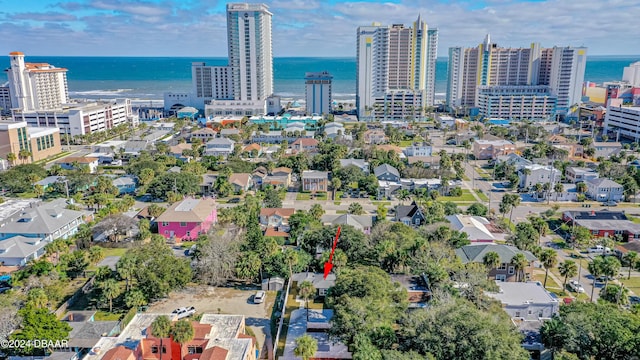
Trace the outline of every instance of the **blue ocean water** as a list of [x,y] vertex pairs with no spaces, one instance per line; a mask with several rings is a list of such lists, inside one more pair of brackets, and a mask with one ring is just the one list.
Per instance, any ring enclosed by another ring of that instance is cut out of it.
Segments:
[[[68,68],[67,78],[71,97],[86,98],[105,98],[126,97],[144,99],[161,99],[164,91],[189,91],[191,84],[191,62],[203,61],[211,65],[226,65],[227,58],[156,57],[71,57],[49,56],[26,56],[26,62],[47,62],[58,67]],[[287,58],[274,58],[274,92],[284,97],[299,98],[304,97],[304,72],[328,71],[334,76],[333,83],[334,99],[355,99],[356,58],[315,58],[289,57]],[[587,62],[585,80],[600,83],[604,81],[613,81],[622,79],[623,68],[633,62],[640,60],[640,56],[590,56]],[[436,92],[443,96],[446,91],[447,58],[438,58],[436,65]],[[0,68],[9,68],[9,57],[0,57]]]

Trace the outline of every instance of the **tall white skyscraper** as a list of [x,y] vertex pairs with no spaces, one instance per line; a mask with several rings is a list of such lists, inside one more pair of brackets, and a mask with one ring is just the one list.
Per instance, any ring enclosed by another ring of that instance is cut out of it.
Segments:
[[264,100],[273,93],[273,71],[272,38],[271,34],[272,26],[271,20],[272,15],[266,4],[231,3],[227,5],[227,26],[229,65],[232,69],[235,100],[249,100],[253,101]]
[[305,75],[306,110],[308,115],[315,114],[328,114],[331,112],[332,104],[332,82],[333,76],[326,71],[321,72],[307,72]]
[[42,110],[48,110],[62,107],[61,104],[68,102],[68,90],[66,74],[67,69],[63,68],[58,68],[52,65],[45,63],[24,63],[24,53],[20,52],[12,52],[9,54],[10,60],[10,68],[7,70],[11,97],[11,102],[13,107],[22,109],[23,111]]
[[[449,49],[449,60],[447,82],[447,106],[452,110],[467,110],[478,107],[478,99],[480,86],[486,94],[488,87],[501,87],[502,97],[507,102],[512,96],[520,96],[523,91],[522,85],[534,87],[541,85],[549,86],[549,94],[545,96],[558,97],[554,114],[567,115],[581,100],[587,49],[583,47],[563,47],[543,48],[535,43],[525,48],[502,48],[491,42],[488,34],[483,43],[474,48],[453,47]],[[539,87],[529,93],[540,98]],[[513,89],[513,94],[509,93]]]
[[632,86],[636,87],[640,87],[640,62],[635,62],[624,68],[622,80],[628,82]]
[[[435,86],[435,62],[437,54],[437,29],[430,29],[419,15],[412,27],[407,28],[400,24],[385,26],[375,23],[370,26],[359,26],[357,33],[357,69],[356,102],[359,118],[391,119],[405,119],[422,116],[425,106],[433,105]],[[411,98],[410,102],[397,100]]]

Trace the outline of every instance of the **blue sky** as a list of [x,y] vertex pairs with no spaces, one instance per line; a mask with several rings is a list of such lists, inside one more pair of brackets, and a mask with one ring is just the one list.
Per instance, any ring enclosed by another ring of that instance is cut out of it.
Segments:
[[[481,42],[486,33],[490,33],[493,41],[502,46],[522,47],[538,41],[544,46],[587,46],[591,55],[623,55],[640,53],[640,39],[637,28],[640,0],[399,0],[391,1],[367,0],[353,1],[331,0],[275,0],[266,2],[273,14],[273,56],[355,56],[355,34],[357,26],[378,22],[386,24],[402,23],[410,25],[420,13],[430,26],[439,28],[439,55],[445,57],[450,46],[474,46]],[[225,1],[203,0],[0,0],[0,56],[11,51],[22,51],[29,55],[162,56],[227,56],[226,38]]]

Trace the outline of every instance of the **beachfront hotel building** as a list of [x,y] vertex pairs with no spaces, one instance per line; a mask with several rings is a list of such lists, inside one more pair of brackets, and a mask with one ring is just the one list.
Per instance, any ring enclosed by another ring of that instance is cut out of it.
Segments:
[[12,108],[17,108],[28,111],[33,110],[44,110],[58,108],[62,104],[68,102],[68,90],[66,74],[67,69],[63,68],[58,68],[47,63],[25,63],[24,58],[24,53],[16,51],[9,54],[10,60],[10,68],[6,70],[8,77]]
[[0,115],[6,116],[11,114],[11,110],[12,106],[10,89],[7,82],[7,84],[0,86]]
[[321,72],[307,72],[305,75],[306,110],[308,115],[317,114],[330,114],[332,107],[332,82],[333,76],[326,71]]
[[[375,23],[370,26],[359,26],[357,32],[357,64],[356,105],[360,119],[391,120],[404,120],[421,118],[424,113],[424,107],[433,105],[435,88],[435,66],[438,34],[437,29],[430,29],[419,15],[411,28],[400,24],[385,26]],[[401,94],[401,98],[412,98],[410,103],[402,102],[396,94]]]
[[[28,163],[45,159],[58,154],[61,152],[60,132],[57,127],[29,127],[27,123],[23,121],[18,122],[12,121],[0,121],[0,158],[6,159],[9,153],[15,154],[16,159],[16,163]],[[29,154],[22,158],[21,154]]]
[[228,50],[228,66],[211,66],[201,62],[193,62],[192,67],[192,89],[190,93],[164,93],[165,110],[174,111],[184,106],[191,106],[211,114],[248,116],[264,114],[266,110],[265,105],[266,99],[273,94],[272,18],[272,14],[266,4],[231,3],[226,6]]
[[122,124],[128,124],[132,126],[137,126],[139,121],[138,115],[133,113],[130,99],[117,99],[106,101],[97,101],[65,104],[56,109],[46,110],[24,111],[14,109],[13,114],[14,121],[25,121],[29,126],[36,127],[55,127],[59,128],[61,134],[70,136],[83,135],[110,129]]
[[554,115],[557,103],[557,96],[551,93],[550,89],[547,85],[533,86],[523,86],[514,85],[510,86],[480,86],[478,89],[478,104],[479,112],[488,118],[501,119],[545,121]]
[[[488,116],[479,105],[481,88],[497,86],[548,86],[551,95],[558,98],[553,114],[566,115],[572,112],[581,100],[587,49],[583,47],[563,47],[543,48],[538,44],[533,44],[527,48],[503,48],[492,42],[488,34],[483,43],[474,48],[453,47],[449,49],[449,61],[447,79],[447,91],[446,104],[451,111],[471,113],[470,109],[477,109],[480,115]],[[504,101],[511,102],[511,97],[504,97]],[[531,89],[533,93],[540,91]],[[522,88],[517,88],[520,93]]]

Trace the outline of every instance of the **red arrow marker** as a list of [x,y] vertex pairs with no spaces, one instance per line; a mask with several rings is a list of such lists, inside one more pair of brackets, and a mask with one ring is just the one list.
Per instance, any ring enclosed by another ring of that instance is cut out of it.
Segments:
[[342,228],[338,227],[337,231],[330,255],[329,259],[324,265],[324,279],[326,279],[328,275],[331,271],[333,267],[332,259],[337,245],[341,230],[341,229]]

